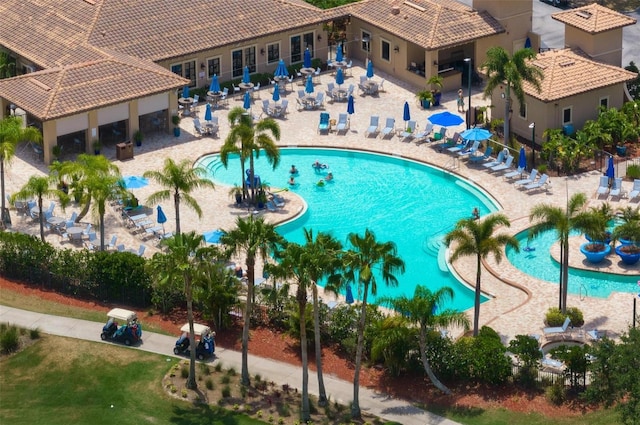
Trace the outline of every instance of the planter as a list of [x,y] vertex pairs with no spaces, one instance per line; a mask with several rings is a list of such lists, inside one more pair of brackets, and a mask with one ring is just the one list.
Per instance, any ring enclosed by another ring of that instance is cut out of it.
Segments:
[[180,131],[180,127],[174,127],[174,131],[173,129],[174,135],[175,137],[179,137],[181,132]]
[[237,193],[233,196],[235,196],[235,200],[237,206],[238,205],[242,204],[242,193]]
[[[593,243],[589,242],[581,245],[580,250],[585,256],[587,260],[592,263],[598,263],[602,261],[611,251],[611,247],[608,245],[597,243]],[[594,251],[587,248],[588,247],[593,247],[595,246],[602,247],[600,251]]]
[[626,156],[627,148],[626,146],[616,146],[616,153],[619,154],[617,155],[622,157]]
[[621,245],[632,245],[633,243],[632,241],[627,239],[621,238],[618,240]]
[[421,106],[425,109],[429,109],[431,105],[431,101],[429,100],[421,100]]
[[[606,237],[604,241],[594,241],[597,242],[603,243],[605,244],[609,244],[611,241],[611,232],[607,231],[606,233]],[[594,242],[592,238],[587,234],[585,234],[585,236],[586,240],[590,242]]]
[[[629,265],[633,265],[640,261],[640,247],[633,245],[622,245],[615,248],[615,252],[619,255],[623,263]],[[626,252],[622,250],[627,248],[632,247],[637,248],[632,252]]]
[[441,101],[442,93],[440,92],[436,92],[434,95],[434,100],[433,105],[435,106],[439,106]]

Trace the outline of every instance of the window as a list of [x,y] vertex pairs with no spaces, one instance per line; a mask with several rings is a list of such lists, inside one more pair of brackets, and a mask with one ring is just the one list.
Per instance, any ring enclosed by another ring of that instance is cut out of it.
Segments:
[[390,61],[390,43],[385,40],[381,40],[381,58],[386,61]]
[[267,45],[267,63],[275,63],[279,61],[280,57],[280,50],[278,42],[273,44],[271,44]]
[[256,71],[256,50],[255,46],[251,46],[244,49],[244,66],[248,66],[250,74],[251,73],[255,73]]
[[566,107],[568,108],[563,108],[562,113],[562,124],[568,124],[572,122],[572,107]]
[[291,63],[300,62],[302,59],[302,52],[301,35],[291,36],[290,41]]
[[212,75],[216,75],[220,76],[220,57],[216,58],[207,59],[207,78],[211,79],[214,76]]
[[609,99],[608,95],[607,97],[600,98],[599,102],[599,106],[601,107],[608,108]]
[[195,60],[182,63],[172,64],[169,69],[174,73],[183,77],[190,80],[189,87],[196,87],[196,64]]
[[527,118],[527,105],[528,104],[524,103],[520,105],[519,111],[519,115],[521,118],[526,120]]
[[361,50],[365,51],[365,52],[369,53],[370,51],[371,34],[365,31],[361,31]]
[[303,44],[306,49],[309,49],[312,59],[314,56],[314,37],[315,37],[314,33],[307,33],[303,34]]
[[232,58],[231,57],[232,62],[232,78],[237,78],[243,76],[243,54],[242,50],[235,50],[231,52]]

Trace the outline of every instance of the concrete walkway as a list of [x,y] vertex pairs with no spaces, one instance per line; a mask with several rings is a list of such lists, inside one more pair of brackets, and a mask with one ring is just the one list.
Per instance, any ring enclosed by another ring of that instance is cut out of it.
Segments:
[[[101,343],[100,334],[103,324],[84,320],[42,314],[0,305],[0,322],[13,324],[29,329],[38,329],[44,333],[54,335],[81,339]],[[427,425],[431,424],[454,425],[458,423],[420,409],[404,401],[364,388],[360,388],[360,403],[362,411],[389,421],[394,421],[406,425]],[[292,365],[249,355],[249,368],[252,375],[259,374],[278,385],[287,384],[297,388],[301,382],[301,369]],[[173,353],[175,337],[148,332],[143,329],[142,344],[137,349],[172,357],[176,357]],[[347,406],[352,399],[353,384],[325,374],[325,384],[329,398]],[[217,358],[226,368],[233,367],[237,370],[241,370],[241,352],[216,347]],[[318,395],[317,381],[310,375],[309,393]]]

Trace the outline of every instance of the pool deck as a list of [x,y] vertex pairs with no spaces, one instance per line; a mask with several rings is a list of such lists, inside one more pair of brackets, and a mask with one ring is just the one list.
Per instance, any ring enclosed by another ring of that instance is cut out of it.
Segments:
[[[336,147],[372,151],[413,159],[431,164],[472,181],[492,195],[512,222],[509,232],[517,233],[529,225],[528,215],[532,206],[542,202],[564,207],[567,197],[579,192],[587,193],[590,206],[597,206],[604,200],[594,197],[601,171],[597,169],[575,176],[552,179],[551,191],[524,192],[502,178],[466,161],[453,161],[451,155],[438,151],[432,143],[417,144],[404,142],[397,136],[387,140],[364,136],[371,115],[379,115],[381,129],[387,117],[396,117],[396,127],[402,127],[403,104],[407,100],[411,107],[411,119],[417,121],[419,130],[424,128],[428,115],[447,110],[456,114],[456,91],[444,93],[441,106],[425,110],[419,108],[414,93],[420,89],[395,80],[387,75],[375,75],[374,80],[385,78],[385,91],[374,97],[355,94],[355,111],[346,134],[317,134],[319,111],[295,111],[295,92],[288,92],[285,97],[289,99],[289,112],[285,119],[277,119],[282,131],[280,146]],[[495,297],[481,305],[481,324],[491,326],[507,341],[519,334],[541,334],[545,310],[557,304],[557,284],[539,281],[517,270],[505,259],[499,264],[489,257],[482,272],[482,289]],[[228,107],[214,111],[220,122],[220,137],[196,137],[191,116],[181,121],[182,134],[177,138],[169,134],[147,134],[141,147],[134,147],[135,159],[123,161],[116,160],[115,146],[105,145],[102,153],[119,166],[123,175],[140,175],[147,170],[160,170],[166,156],[178,161],[185,159],[194,161],[202,155],[218,152],[230,128],[227,119]],[[219,228],[230,229],[238,217],[247,217],[252,211],[236,207],[227,187],[218,186],[215,190],[199,190],[193,194],[200,204],[203,214],[201,219],[183,204],[180,211],[182,230],[202,232]],[[568,305],[580,308],[585,316],[584,330],[607,330],[609,336],[619,335],[630,325],[632,318],[632,300],[636,294],[615,293],[605,300],[569,294]],[[16,191],[33,175],[47,172],[47,167],[31,155],[31,151],[19,145],[15,160],[6,168],[6,191],[10,194]],[[106,218],[105,244],[113,234],[119,235],[117,243],[136,250],[141,243],[147,247],[145,257],[151,257],[158,249],[153,240],[143,240],[125,227],[117,212],[109,208]],[[258,212],[270,221],[276,223],[290,219],[301,211],[304,202],[291,192],[282,192],[287,202],[284,208],[275,212]],[[475,281],[475,258],[462,258],[454,264],[456,272],[471,286]],[[27,217],[19,216],[12,210],[13,230],[36,235],[40,234],[37,223]],[[161,203],[168,220],[165,224],[166,231],[173,231],[175,215],[173,201]],[[148,186],[132,191],[142,203],[160,187],[151,181]],[[325,103],[325,109],[333,119],[346,110],[346,102]],[[353,76],[346,79],[345,86],[356,85],[360,75],[366,74],[360,63],[353,68]],[[571,265],[582,265],[582,255],[576,252],[580,240],[572,243]],[[478,89],[473,88],[472,106],[489,105]],[[327,73],[323,73],[315,90],[326,90],[326,84],[334,79]],[[610,201],[614,207],[639,204],[625,199]],[[610,258],[607,270],[615,270],[620,266],[614,253]],[[60,246],[60,236],[47,232],[47,241]],[[78,207],[73,205],[63,212],[56,209],[55,214],[68,217]],[[252,113],[260,115],[261,100],[256,98]],[[268,87],[260,90],[261,99],[271,99]],[[230,99],[229,108],[242,105],[242,99]],[[465,129],[465,124],[449,129],[448,134]],[[200,106],[197,113],[202,117],[205,106]],[[640,275],[640,265],[630,271]],[[77,248],[67,241],[62,247]],[[87,224],[91,218],[87,215],[82,222]],[[300,168],[306,165],[296,164]]]

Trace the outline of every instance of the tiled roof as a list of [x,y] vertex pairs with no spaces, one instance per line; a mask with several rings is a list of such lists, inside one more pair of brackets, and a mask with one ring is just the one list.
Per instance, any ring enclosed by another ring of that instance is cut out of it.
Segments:
[[501,33],[506,30],[490,15],[486,12],[478,12],[463,4],[453,0],[406,0],[402,1],[376,0],[363,0],[343,7],[354,16],[369,22],[374,22],[376,26],[403,39],[408,40],[428,50],[436,50],[463,44],[481,38]]
[[553,14],[552,18],[566,24],[592,34],[598,33],[635,24],[637,20],[595,3],[589,5]]
[[524,89],[525,93],[544,102],[549,102],[597,89],[622,83],[636,78],[636,74],[625,69],[591,60],[582,52],[578,50],[564,49],[540,53],[531,63],[543,70],[544,78],[541,82],[541,91],[539,92],[531,84],[524,82]]
[[0,80],[0,93],[24,110],[44,121],[62,117],[163,92],[181,87],[189,81],[155,64],[114,52],[103,53],[99,60],[53,68],[8,79]]

